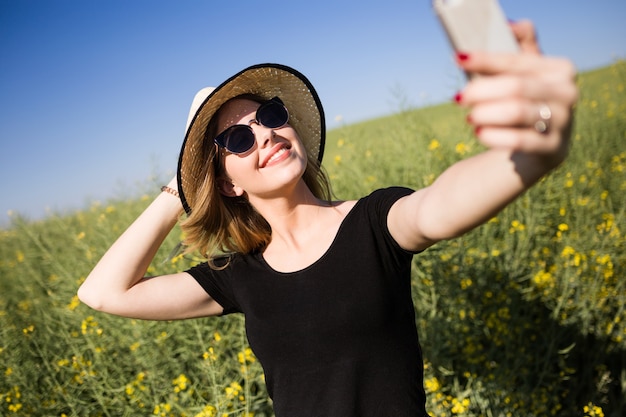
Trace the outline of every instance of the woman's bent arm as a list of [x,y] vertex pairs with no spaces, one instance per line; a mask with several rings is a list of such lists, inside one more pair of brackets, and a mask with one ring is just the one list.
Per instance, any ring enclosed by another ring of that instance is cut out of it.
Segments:
[[169,320],[221,314],[222,309],[200,286],[188,273],[184,273],[148,278],[143,278],[159,247],[176,223],[182,209],[180,201],[170,194],[162,192],[118,239],[105,254],[78,290],[80,300],[94,309],[116,315],[144,319]]

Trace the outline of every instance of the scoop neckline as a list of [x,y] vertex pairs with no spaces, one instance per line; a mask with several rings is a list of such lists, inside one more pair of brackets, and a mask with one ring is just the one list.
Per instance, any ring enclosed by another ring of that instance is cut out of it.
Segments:
[[292,276],[302,274],[312,269],[322,262],[328,255],[337,243],[337,241],[343,230],[348,219],[352,216],[354,211],[362,202],[363,198],[359,198],[351,208],[342,220],[338,229],[330,245],[326,249],[321,256],[310,264],[300,269],[293,271],[280,271],[271,266],[266,260],[262,252],[258,251],[255,256],[260,263],[268,270],[275,274],[283,276]]

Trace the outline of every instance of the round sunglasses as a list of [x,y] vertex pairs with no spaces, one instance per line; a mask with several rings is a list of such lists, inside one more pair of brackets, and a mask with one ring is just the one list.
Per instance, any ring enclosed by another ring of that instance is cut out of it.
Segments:
[[275,129],[280,128],[287,124],[289,117],[288,111],[279,97],[275,97],[259,105],[255,115],[255,119],[251,120],[247,125],[241,124],[232,125],[215,137],[214,142],[219,146],[234,154],[243,154],[250,150],[254,145],[256,141],[255,136],[250,124],[256,123],[268,128]]

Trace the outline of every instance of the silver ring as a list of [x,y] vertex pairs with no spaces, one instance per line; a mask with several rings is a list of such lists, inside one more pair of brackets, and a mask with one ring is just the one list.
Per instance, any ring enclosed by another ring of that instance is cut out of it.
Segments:
[[546,134],[550,127],[550,122],[552,115],[551,110],[547,104],[542,104],[539,108],[539,120],[534,124],[534,128],[538,133],[542,134]]

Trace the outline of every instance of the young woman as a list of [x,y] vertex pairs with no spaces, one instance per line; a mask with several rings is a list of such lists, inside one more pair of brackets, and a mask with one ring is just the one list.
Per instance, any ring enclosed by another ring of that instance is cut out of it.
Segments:
[[[176,177],[109,249],[78,291],[81,300],[95,309],[127,317],[170,320],[235,313],[245,313],[249,342],[264,368],[267,385],[277,416],[426,416],[422,361],[410,292],[410,268],[413,255],[441,240],[457,237],[488,220],[566,158],[573,106],[577,96],[574,67],[568,61],[540,56],[531,23],[523,22],[511,25],[523,49],[521,54],[457,54],[457,62],[463,70],[484,75],[473,79],[454,99],[470,109],[468,120],[475,128],[477,138],[489,150],[450,166],[430,187],[415,191],[397,187],[379,190],[357,201],[330,201],[328,185],[320,167],[324,144],[324,115],[317,95],[305,76],[290,68],[270,63],[247,68],[216,88],[201,90],[193,103]],[[187,216],[181,223],[188,247],[205,255],[209,260],[189,270],[168,276],[143,277],[160,244],[185,210]]]

